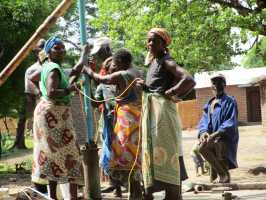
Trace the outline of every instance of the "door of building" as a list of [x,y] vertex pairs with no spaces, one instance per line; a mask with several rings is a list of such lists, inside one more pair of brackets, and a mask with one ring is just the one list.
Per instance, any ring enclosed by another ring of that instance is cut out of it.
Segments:
[[248,120],[250,122],[261,122],[261,110],[260,95],[260,91],[259,87],[250,87],[246,89],[247,95],[247,102]]

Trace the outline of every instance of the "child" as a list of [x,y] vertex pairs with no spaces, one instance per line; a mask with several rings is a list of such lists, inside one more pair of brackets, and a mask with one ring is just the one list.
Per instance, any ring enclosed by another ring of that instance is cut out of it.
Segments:
[[[196,175],[197,176],[198,176],[202,175],[206,173],[204,169],[204,161],[200,153],[199,152],[199,146],[197,142],[193,147],[191,151],[191,153],[190,153],[195,165]],[[199,172],[199,168],[201,168],[201,175]]]

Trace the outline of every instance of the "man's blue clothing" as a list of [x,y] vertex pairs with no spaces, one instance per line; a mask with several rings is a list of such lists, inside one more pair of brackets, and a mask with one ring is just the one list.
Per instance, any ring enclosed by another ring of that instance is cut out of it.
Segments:
[[224,94],[215,104],[213,108],[213,112],[211,112],[211,108],[212,102],[216,99],[215,97],[210,100],[206,104],[203,109],[203,115],[199,123],[199,133],[198,138],[202,134],[206,132],[210,134],[216,132],[222,133],[222,139],[226,142],[227,146],[227,151],[226,156],[229,165],[229,169],[237,168],[238,164],[237,163],[237,150],[239,137],[238,126],[238,113],[237,104],[235,98]]

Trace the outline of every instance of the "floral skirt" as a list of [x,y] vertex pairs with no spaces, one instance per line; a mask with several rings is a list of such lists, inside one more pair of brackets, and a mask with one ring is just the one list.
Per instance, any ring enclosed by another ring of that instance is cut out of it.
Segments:
[[138,105],[132,104],[127,104],[123,105],[118,105],[116,108],[115,124],[114,131],[112,135],[112,145],[111,143],[112,151],[112,157],[110,163],[110,169],[123,170],[130,170],[133,166],[136,156],[138,156],[135,168],[140,168],[140,158],[137,154],[138,145],[139,139],[139,133],[140,113],[140,109]]
[[33,163],[32,174],[32,181],[38,183],[45,181],[43,180],[55,181],[59,183],[73,183],[82,184],[82,168],[80,155],[78,145],[77,147],[73,126],[73,122],[70,107],[63,105],[56,105],[49,101],[42,99],[35,108],[34,115],[34,122],[33,126],[34,138]]

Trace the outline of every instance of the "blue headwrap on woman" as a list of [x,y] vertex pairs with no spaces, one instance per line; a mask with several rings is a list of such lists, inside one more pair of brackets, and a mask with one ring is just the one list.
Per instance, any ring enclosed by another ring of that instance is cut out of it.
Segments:
[[44,48],[44,49],[46,53],[47,54],[48,54],[50,50],[51,50],[54,45],[62,43],[62,41],[59,37],[55,36],[53,37],[52,37],[46,41]]

